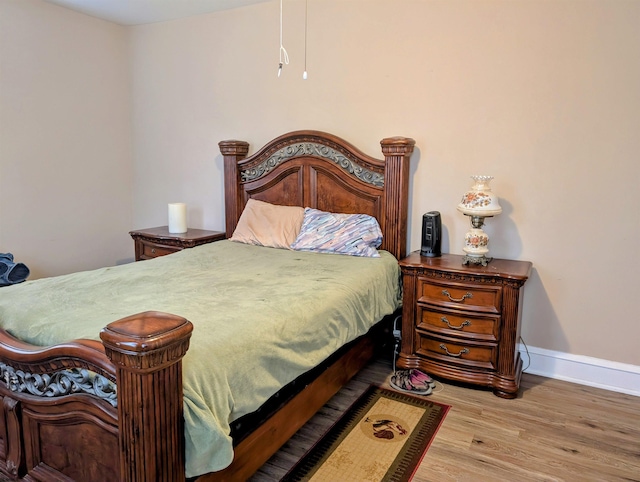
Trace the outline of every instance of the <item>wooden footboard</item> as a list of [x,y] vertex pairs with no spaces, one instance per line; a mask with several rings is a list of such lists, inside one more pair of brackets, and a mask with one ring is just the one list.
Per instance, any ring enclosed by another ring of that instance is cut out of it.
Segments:
[[[0,415],[0,479],[48,481],[184,481],[184,434],[181,359],[187,351],[193,325],[183,318],[156,312],[148,312],[125,318],[110,324],[101,332],[102,344],[96,341],[82,340],[46,348],[29,345],[0,330],[0,396],[2,400]],[[370,334],[356,341],[298,394],[238,446],[233,465],[222,472],[204,475],[198,480],[244,480],[254,472],[371,358],[384,330],[382,324]]]
[[104,345],[96,341],[82,340],[47,348],[41,348],[26,344],[0,330],[0,370],[3,381],[0,385],[2,408],[0,415],[0,478],[12,480],[143,481],[184,481],[184,441],[182,411],[182,383],[181,360],[187,350],[192,329],[191,323],[183,318],[156,312],[147,312],[122,319],[107,326],[101,334]]

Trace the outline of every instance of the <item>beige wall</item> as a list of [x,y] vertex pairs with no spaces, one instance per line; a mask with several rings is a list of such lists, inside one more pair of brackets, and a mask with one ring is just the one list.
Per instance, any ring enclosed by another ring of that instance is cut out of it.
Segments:
[[187,201],[192,227],[223,228],[222,165],[216,142],[229,138],[248,139],[254,153],[264,142],[291,129],[322,129],[346,138],[370,154],[380,156],[379,140],[390,135],[412,136],[419,146],[412,163],[411,248],[418,249],[422,213],[439,209],[445,228],[444,250],[458,254],[469,221],[454,209],[462,193],[470,186],[470,174],[490,174],[505,211],[487,222],[493,255],[533,261],[535,268],[525,294],[523,337],[528,346],[640,365],[640,325],[635,307],[639,262],[631,241],[640,238],[640,217],[631,196],[640,184],[640,28],[640,1],[485,1],[309,0],[308,81],[302,81],[304,1],[285,1],[284,43],[292,60],[277,79],[279,1],[171,22],[132,28],[135,194],[135,224],[142,226],[165,223],[167,201]]
[[[2,25],[2,40],[17,38],[43,58],[64,49],[60,63],[41,63],[17,48],[1,45],[2,118],[0,174],[4,189],[0,190],[0,250],[13,249],[46,270],[89,268],[91,263],[114,264],[132,251],[127,229],[166,224],[166,202],[188,202],[190,227],[223,228],[222,162],[216,142],[230,138],[249,140],[253,152],[270,139],[293,129],[319,129],[342,136],[371,155],[380,156],[379,139],[394,135],[412,136],[418,143],[412,166],[410,248],[418,249],[422,213],[439,209],[445,228],[444,250],[458,254],[469,222],[454,209],[473,174],[491,174],[505,212],[488,221],[492,255],[533,261],[535,269],[525,293],[523,338],[529,346],[640,366],[637,344],[640,334],[634,302],[639,262],[631,241],[640,238],[640,217],[631,196],[640,184],[639,139],[640,107],[640,2],[599,0],[441,1],[413,0],[309,0],[308,80],[303,82],[303,0],[285,0],[284,42],[292,60],[278,80],[278,1],[198,17],[125,29],[45,5],[36,0],[0,0],[1,14],[27,3],[23,27]],[[80,239],[83,235],[100,244],[100,250],[118,249],[100,257]],[[20,77],[7,76],[7,60],[19,65]],[[16,105],[14,98],[24,87],[29,103]],[[70,253],[52,266],[57,249]]]
[[33,279],[118,263],[133,258],[132,242],[128,234],[132,224],[132,171],[129,70],[126,28],[36,0],[0,0],[0,252],[12,252],[18,260],[30,267]]

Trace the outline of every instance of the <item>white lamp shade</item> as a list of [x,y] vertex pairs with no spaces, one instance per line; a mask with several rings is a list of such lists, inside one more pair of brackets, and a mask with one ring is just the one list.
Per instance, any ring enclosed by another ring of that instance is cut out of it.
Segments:
[[465,215],[488,217],[500,214],[502,210],[497,197],[491,190],[489,184],[493,177],[491,176],[470,176],[474,180],[474,184],[470,190],[465,192],[460,203],[458,204],[457,209]]

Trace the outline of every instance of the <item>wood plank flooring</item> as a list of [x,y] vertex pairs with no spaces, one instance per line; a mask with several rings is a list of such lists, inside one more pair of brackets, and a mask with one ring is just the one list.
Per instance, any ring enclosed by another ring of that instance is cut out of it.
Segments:
[[[640,481],[640,397],[633,396],[541,377],[524,373],[519,397],[511,401],[493,396],[492,391],[463,387],[439,382],[429,398],[452,407],[414,477],[415,482],[450,481]],[[375,360],[336,395],[277,453],[254,476],[250,482],[265,482],[278,481],[364,391],[371,384],[388,387],[388,380],[392,372],[391,359],[380,358]]]

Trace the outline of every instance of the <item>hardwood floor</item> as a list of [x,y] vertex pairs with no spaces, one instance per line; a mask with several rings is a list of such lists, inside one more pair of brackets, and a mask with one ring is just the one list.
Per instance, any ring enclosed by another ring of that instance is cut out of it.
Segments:
[[[414,477],[415,482],[442,481],[640,481],[640,397],[633,396],[541,377],[524,373],[518,398],[513,400],[502,399],[483,389],[468,388],[439,382],[429,398],[452,407]],[[388,379],[392,372],[392,360],[381,358],[375,360],[325,405],[317,415],[311,420],[254,475],[252,482],[277,481],[322,435],[359,396],[371,384],[388,387]]]

